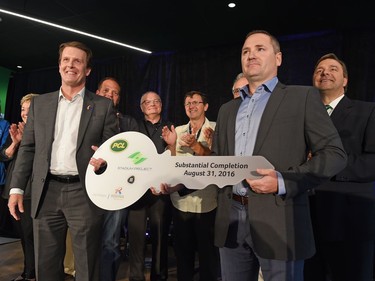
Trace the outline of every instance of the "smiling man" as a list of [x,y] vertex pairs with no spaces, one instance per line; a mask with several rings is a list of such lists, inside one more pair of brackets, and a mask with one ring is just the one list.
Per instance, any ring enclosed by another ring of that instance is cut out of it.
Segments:
[[[145,235],[148,223],[150,233],[152,252],[152,258],[150,280],[167,280],[168,276],[168,237],[171,214],[171,204],[169,195],[157,196],[148,191],[135,203],[129,207],[128,222],[129,248],[129,281],[140,281],[145,280],[145,255],[146,239]],[[163,126],[171,127],[172,123],[162,118],[162,104],[161,97],[155,91],[148,91],[142,95],[140,102],[140,108],[145,118],[138,120],[139,132],[148,136],[154,144],[159,154],[163,153],[167,145],[161,136]]]
[[[173,222],[175,238],[175,251],[177,263],[177,279],[183,281],[193,280],[195,273],[195,257],[197,254],[199,261],[199,280],[214,281],[218,280],[219,264],[219,255],[218,250],[214,245],[214,230],[217,201],[217,194],[218,190],[216,185],[210,185],[200,190],[188,189],[180,183],[175,188],[171,187],[166,190],[162,189],[162,193],[170,193],[171,199],[173,206]],[[216,123],[208,120],[206,116],[206,112],[209,106],[208,98],[204,93],[197,91],[190,91],[185,94],[184,101],[185,112],[190,121],[186,124],[172,128],[163,128],[163,135],[164,139],[168,144],[173,155],[190,157],[210,154],[211,141],[210,137],[214,131]]]
[[344,62],[331,52],[320,58],[316,64],[313,75],[313,84],[319,91],[321,99],[325,105],[328,113],[340,136],[345,150],[348,155],[348,162],[345,168],[328,181],[316,188],[315,192],[310,198],[310,205],[315,233],[315,239],[317,243],[317,254],[306,262],[305,281],[324,280],[328,275],[332,281],[345,281],[352,280],[361,281],[372,280],[373,270],[375,228],[374,220],[375,216],[375,195],[374,191],[375,173],[374,165],[375,161],[375,103],[350,99],[347,95],[349,77],[347,68]]
[[101,242],[101,234],[103,211],[94,205],[87,195],[85,187],[85,175],[88,163],[94,152],[90,146],[98,146],[118,132],[116,124],[116,118],[112,101],[108,99],[95,94],[85,89],[86,77],[90,74],[92,53],[90,49],[82,43],[74,41],[61,44],[59,50],[59,72],[61,76],[61,85],[60,90],[36,97],[32,100],[18,155],[12,176],[10,196],[8,206],[13,217],[18,220],[24,211],[23,200],[23,195],[28,179],[32,178],[31,193],[31,213],[34,223],[34,231],[37,280],[64,280],[64,274],[63,261],[65,253],[66,234],[69,226],[75,259],[76,281],[99,281],[98,265]]

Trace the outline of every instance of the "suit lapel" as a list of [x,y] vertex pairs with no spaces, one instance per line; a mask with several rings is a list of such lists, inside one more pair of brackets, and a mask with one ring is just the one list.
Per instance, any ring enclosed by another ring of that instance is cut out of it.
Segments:
[[280,104],[284,98],[285,94],[285,85],[278,83],[275,88],[270,97],[263,113],[261,119],[257,136],[256,142],[254,148],[253,154],[256,155],[260,150],[268,133],[271,128],[272,123],[278,108]]
[[342,99],[335,108],[331,115],[331,119],[336,127],[337,128],[338,128],[342,127],[340,126],[345,124],[345,122],[343,122],[350,113],[351,112],[353,107],[353,103],[350,99],[345,96]]
[[95,105],[93,101],[93,95],[95,95],[87,90],[86,89],[83,102],[83,106],[81,116],[78,134],[77,143],[77,152],[82,143],[88,124],[92,115],[94,111],[94,107]]
[[50,95],[49,99],[46,101],[45,108],[49,110],[45,110],[42,114],[42,120],[46,121],[45,122],[45,129],[46,133],[45,136],[46,138],[45,143],[51,146],[54,139],[54,133],[55,127],[56,117],[58,102],[59,91],[56,91],[54,94]]
[[228,123],[229,125],[227,129],[227,137],[230,138],[228,142],[228,155],[234,155],[235,151],[235,138],[236,120],[238,111],[240,106],[242,102],[242,98],[238,98],[231,104],[233,104],[232,108],[229,110],[228,115]]

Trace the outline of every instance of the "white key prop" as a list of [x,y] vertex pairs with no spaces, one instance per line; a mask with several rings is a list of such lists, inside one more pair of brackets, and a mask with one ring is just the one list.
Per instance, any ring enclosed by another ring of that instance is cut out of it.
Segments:
[[150,187],[159,187],[162,182],[173,186],[180,183],[184,184],[188,189],[202,189],[209,185],[214,184],[221,188],[227,185],[233,185],[247,178],[257,178],[261,176],[255,172],[257,168],[274,169],[274,166],[261,156],[196,156],[192,157],[180,156],[171,156],[169,149],[161,154],[157,153],[156,147],[149,137],[139,132],[130,131],[117,134],[109,139],[100,146],[93,156],[107,161],[107,167],[103,174],[96,174],[89,163],[86,174],[86,189],[90,198],[98,207],[108,210],[118,210],[129,206],[141,198]]

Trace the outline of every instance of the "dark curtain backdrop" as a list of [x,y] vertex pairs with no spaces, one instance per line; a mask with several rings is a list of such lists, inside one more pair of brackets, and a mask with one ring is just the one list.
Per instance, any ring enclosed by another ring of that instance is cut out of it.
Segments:
[[[87,88],[95,93],[100,79],[106,76],[113,76],[119,79],[122,89],[122,95],[120,103],[120,111],[138,118],[142,117],[139,105],[139,101],[142,94],[149,90],[155,91],[160,94],[163,102],[163,117],[179,125],[187,122],[186,116],[183,105],[183,97],[186,92],[192,90],[199,90],[205,92],[209,98],[209,108],[206,116],[212,121],[216,120],[217,113],[221,105],[232,98],[231,89],[234,77],[241,71],[240,57],[242,45],[229,45],[208,48],[199,50],[181,52],[155,53],[151,55],[139,54],[133,54],[125,57],[94,61],[94,67],[87,81]],[[329,52],[334,52],[347,63],[349,74],[349,89],[347,95],[352,98],[370,101],[375,101],[375,94],[371,88],[373,79],[375,79],[375,32],[370,28],[353,29],[347,30],[330,30],[305,34],[291,35],[279,37],[283,54],[283,61],[279,71],[279,78],[281,82],[288,84],[311,85],[313,68],[319,57]],[[5,114],[5,118],[11,122],[16,122],[20,120],[20,109],[19,102],[22,96],[30,92],[45,93],[59,89],[61,82],[57,67],[27,72],[14,73],[9,84]]]

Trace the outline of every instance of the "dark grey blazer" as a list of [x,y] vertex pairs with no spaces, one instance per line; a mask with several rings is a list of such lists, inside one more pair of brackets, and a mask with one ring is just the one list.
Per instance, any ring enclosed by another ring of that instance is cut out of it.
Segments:
[[[261,155],[268,159],[283,176],[287,192],[285,196],[280,196],[272,194],[257,194],[250,191],[248,208],[249,214],[251,235],[254,242],[254,249],[261,258],[287,260],[304,259],[313,255],[315,251],[315,246],[309,211],[307,191],[338,173],[346,164],[346,154],[342,146],[341,140],[320,99],[319,93],[313,87],[301,86],[288,86],[278,83],[270,97],[263,114],[257,136],[253,155]],[[219,111],[213,144],[213,152],[218,155],[234,155],[235,141],[236,115],[242,100],[236,99],[230,101],[222,106]],[[229,223],[229,217],[232,200],[232,185],[219,190],[215,235],[216,246],[223,247],[226,240]],[[306,162],[308,151],[312,152],[313,158]]]
[[348,164],[344,169],[329,181],[318,187],[315,195],[316,199],[315,203],[317,222],[317,233],[326,240],[333,241],[356,241],[353,239],[370,240],[374,240],[375,234],[375,170],[374,166],[375,160],[375,103],[362,101],[352,100],[345,96],[338,104],[335,108],[331,116],[333,122],[338,131],[348,156]]
[[[28,180],[31,176],[31,202],[32,200],[31,213],[32,217],[37,217],[39,208],[46,179],[50,167],[52,144],[54,138],[54,134],[58,97],[59,91],[41,95],[32,99],[29,113],[12,176],[10,187],[25,188]],[[83,105],[78,134],[76,159],[80,178],[83,188],[85,187],[85,176],[88,163],[94,152],[91,148],[92,145],[100,146],[105,141],[114,135],[118,132],[115,113],[112,101],[106,98],[92,93],[86,90],[83,102]],[[87,195],[87,199],[92,207],[100,211],[91,201]]]

